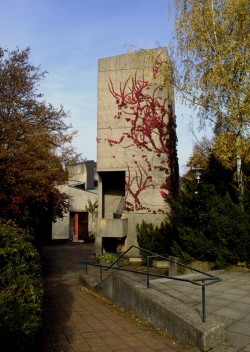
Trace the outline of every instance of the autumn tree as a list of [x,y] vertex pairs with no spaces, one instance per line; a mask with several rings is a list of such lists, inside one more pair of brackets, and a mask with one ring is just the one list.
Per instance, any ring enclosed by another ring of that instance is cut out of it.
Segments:
[[29,63],[30,48],[23,50],[18,49],[11,51],[0,49],[0,216],[3,221],[11,222],[22,227],[38,228],[41,223],[41,218],[46,219],[49,213],[52,219],[60,216],[67,205],[66,197],[58,191],[57,185],[65,183],[67,175],[62,165],[73,160],[76,156],[71,144],[75,132],[64,122],[68,115],[62,108],[57,109],[43,101],[42,96],[37,90],[39,82],[44,79],[46,73]]
[[249,4],[248,0],[177,0],[176,5],[177,13],[175,30],[180,60],[180,74],[177,83],[178,87],[191,102],[199,106],[199,116],[212,122],[216,131],[231,131],[235,134],[249,132],[249,62],[250,56],[249,52],[250,46],[249,38],[250,32],[250,23]]
[[[239,203],[244,206],[245,212],[249,213],[250,199],[250,163],[246,161],[242,167],[242,172],[244,175],[244,192],[239,199],[239,177],[241,176],[237,171],[237,164],[235,164],[235,159],[233,153],[227,153],[227,159],[222,156],[218,157],[220,145],[218,142],[218,138],[216,136],[211,139],[204,138],[194,146],[192,155],[190,157],[187,164],[189,171],[184,175],[184,179],[195,179],[195,168],[201,168],[201,181],[214,186],[219,195],[228,192],[235,203]],[[229,139],[225,144],[224,149],[220,149],[222,153],[228,144],[233,142]]]
[[[176,12],[175,30],[176,48],[175,54],[176,70],[176,75],[172,78],[177,89],[192,107],[197,107],[198,113],[201,123],[210,122],[221,146],[227,144],[222,153],[218,147],[217,153],[219,158],[227,159],[233,152],[235,166],[237,155],[241,157],[243,163],[249,155],[249,116],[250,104],[249,81],[250,74],[249,70],[250,50],[250,13],[248,0],[174,0]],[[227,143],[230,138],[231,144]]]

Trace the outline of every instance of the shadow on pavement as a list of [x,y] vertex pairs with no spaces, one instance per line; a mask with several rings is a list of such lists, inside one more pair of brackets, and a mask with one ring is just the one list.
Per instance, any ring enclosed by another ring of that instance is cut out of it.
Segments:
[[41,247],[41,253],[43,268],[43,277],[45,292],[45,305],[41,346],[40,352],[61,351],[72,351],[71,342],[75,337],[76,332],[72,308],[76,299],[74,287],[78,286],[79,280],[79,274],[83,269],[83,265],[79,262],[84,259],[89,259],[94,250],[94,244],[74,244],[70,242],[64,242],[58,241],[57,245],[55,243]]

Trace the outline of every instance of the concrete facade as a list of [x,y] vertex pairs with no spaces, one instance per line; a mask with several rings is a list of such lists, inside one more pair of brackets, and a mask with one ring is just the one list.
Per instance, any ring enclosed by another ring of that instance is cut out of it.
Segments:
[[176,140],[170,140],[175,133],[174,100],[173,87],[166,82],[162,73],[168,58],[164,48],[137,52],[106,58],[99,60],[98,73],[98,105],[97,146],[98,198],[98,230],[96,238],[96,252],[115,251],[116,244],[124,251],[132,245],[137,245],[136,234],[136,225],[144,221],[159,224],[166,216],[168,209],[165,199],[171,192],[177,162],[176,149]]
[[97,188],[95,183],[96,173],[96,163],[93,161],[87,161],[74,165],[68,166],[67,168],[69,175],[69,180],[67,185],[60,186],[60,191],[67,194],[69,197],[69,212],[64,215],[63,219],[58,220],[52,224],[52,239],[57,240],[68,239],[76,242],[80,241],[83,243],[90,234],[95,236],[96,232],[96,222],[97,210],[95,214],[89,213],[86,208],[91,201],[91,204],[97,203]]
[[217,346],[221,345],[225,340],[225,326],[219,318],[208,316],[206,322],[202,322],[200,314],[191,307],[170,295],[164,294],[153,288],[145,289],[145,286],[139,283],[128,274],[120,271],[113,273],[105,278],[100,284],[95,287],[95,290],[111,300],[113,302],[121,306],[164,331],[168,332],[171,336],[191,345],[198,347],[200,351],[208,351]]

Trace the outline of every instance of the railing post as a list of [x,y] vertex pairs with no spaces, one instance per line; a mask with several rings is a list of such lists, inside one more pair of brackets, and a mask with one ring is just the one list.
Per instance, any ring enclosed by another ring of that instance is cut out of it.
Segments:
[[100,265],[100,281],[102,281],[102,265]]
[[86,276],[88,274],[88,270],[87,266],[88,268],[88,263],[86,261],[85,266],[85,272]]
[[202,288],[202,321],[205,322],[206,322],[206,315],[205,306],[206,302],[205,301],[205,280],[202,280],[202,285],[203,283]]
[[147,256],[147,288],[149,288],[149,269],[150,271],[149,266],[149,258],[151,257]]
[[149,288],[149,272],[147,272],[147,288]]

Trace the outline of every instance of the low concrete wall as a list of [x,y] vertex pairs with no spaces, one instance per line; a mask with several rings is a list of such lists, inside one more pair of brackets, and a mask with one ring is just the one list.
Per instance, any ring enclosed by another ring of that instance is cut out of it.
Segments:
[[115,272],[95,287],[95,290],[123,307],[141,317],[145,320],[171,334],[174,338],[178,338],[184,342],[197,347],[203,351],[207,351],[212,348],[221,344],[225,341],[225,326],[219,321],[207,317],[207,322],[203,323],[199,314],[190,307],[172,297],[166,295],[151,288],[147,289],[145,286],[130,279],[127,274],[119,272]]

